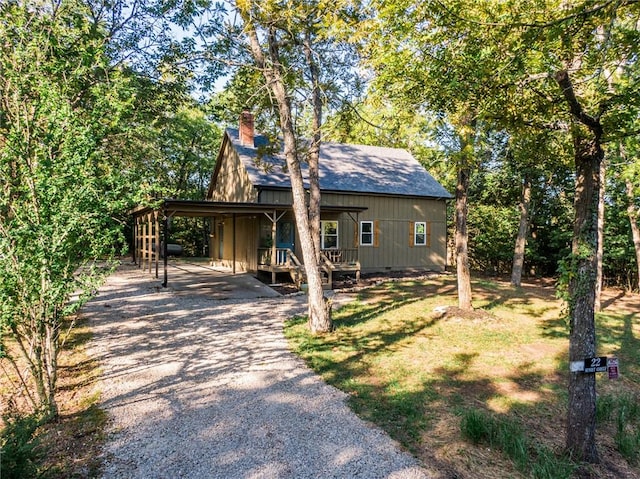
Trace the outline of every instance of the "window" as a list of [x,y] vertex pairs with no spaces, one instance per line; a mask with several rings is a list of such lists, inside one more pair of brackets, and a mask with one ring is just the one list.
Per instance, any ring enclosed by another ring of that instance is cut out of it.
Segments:
[[427,230],[425,222],[415,222],[414,227],[414,245],[427,245]]
[[325,249],[338,248],[338,221],[321,221],[321,249]]
[[374,221],[360,221],[360,245],[366,246],[370,246],[374,244]]

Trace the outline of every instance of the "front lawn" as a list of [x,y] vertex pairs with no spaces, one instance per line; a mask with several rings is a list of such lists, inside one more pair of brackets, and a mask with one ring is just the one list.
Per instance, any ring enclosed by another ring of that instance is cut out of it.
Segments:
[[[568,331],[552,281],[539,281],[515,290],[506,282],[477,279],[473,283],[475,313],[468,315],[456,310],[456,277],[444,274],[427,280],[391,282],[361,292],[356,302],[334,312],[335,332],[315,338],[307,332],[305,318],[290,320],[285,329],[292,348],[329,383],[348,393],[350,405],[358,415],[379,425],[442,478],[569,477],[576,467],[562,457],[567,398],[566,394]],[[604,373],[597,376],[600,399],[599,449],[604,463],[592,470],[593,477],[639,477],[640,411],[632,411],[640,396],[640,296],[606,291],[604,312],[598,316],[599,354],[619,357],[621,378],[610,381]],[[506,429],[509,439],[501,443],[498,436]],[[483,433],[474,436],[474,425]],[[444,314],[439,307],[450,306]]]

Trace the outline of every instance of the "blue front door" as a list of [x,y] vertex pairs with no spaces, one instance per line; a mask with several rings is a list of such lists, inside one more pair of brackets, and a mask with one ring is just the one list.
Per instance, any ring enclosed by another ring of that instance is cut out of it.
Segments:
[[281,221],[277,223],[276,232],[276,248],[288,248],[294,251],[294,245],[295,233],[294,229],[293,222],[289,221]]

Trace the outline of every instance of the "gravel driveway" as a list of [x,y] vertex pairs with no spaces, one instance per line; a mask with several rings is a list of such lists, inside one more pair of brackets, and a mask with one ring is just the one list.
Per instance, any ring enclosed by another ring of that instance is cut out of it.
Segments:
[[288,350],[282,331],[283,320],[305,310],[304,297],[218,300],[204,294],[184,294],[172,289],[163,290],[152,276],[130,267],[122,267],[100,290],[99,296],[84,307],[84,315],[90,319],[94,336],[90,352],[102,360],[102,405],[111,417],[105,454],[104,478],[231,478],[429,478],[413,457],[403,451],[384,433],[356,417],[345,404],[346,395],[327,385]]

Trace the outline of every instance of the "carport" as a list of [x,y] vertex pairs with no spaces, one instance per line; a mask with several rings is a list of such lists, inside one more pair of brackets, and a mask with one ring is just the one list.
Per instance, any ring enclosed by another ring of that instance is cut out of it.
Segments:
[[250,273],[242,273],[230,274],[227,268],[211,266],[207,263],[184,261],[169,261],[168,270],[172,282],[167,286],[178,296],[185,296],[191,298],[202,296],[212,300],[243,299],[248,299],[280,297],[278,292],[256,278]]
[[[272,238],[276,233],[276,223],[284,214],[292,211],[292,205],[281,204],[231,202],[221,202],[186,200],[164,199],[160,204],[155,206],[138,207],[129,212],[133,217],[133,243],[132,254],[134,263],[152,273],[155,268],[155,276],[159,277],[160,257],[163,261],[163,286],[167,287],[168,282],[169,230],[169,218],[178,216],[191,217],[222,217],[231,218],[233,223],[232,252],[232,273],[236,275],[236,221],[237,217],[263,215],[269,219],[272,225]],[[367,209],[360,207],[324,206],[320,207],[322,212],[335,212],[358,213]]]

